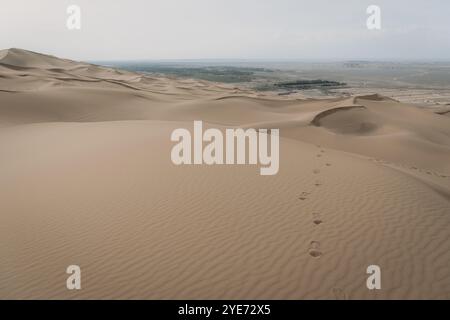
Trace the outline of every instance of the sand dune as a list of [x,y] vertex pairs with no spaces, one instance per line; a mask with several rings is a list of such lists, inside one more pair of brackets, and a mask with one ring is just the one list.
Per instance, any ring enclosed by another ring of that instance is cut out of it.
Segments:
[[[17,49],[0,51],[0,257],[0,298],[50,298],[257,299],[399,299],[450,298],[450,117],[376,95],[344,99],[298,100],[255,93],[237,87],[197,80],[154,77],[66,60]],[[280,172],[274,176],[260,176],[255,166],[174,166],[170,160],[170,133],[176,128],[192,128],[192,120],[203,120],[207,125],[222,128],[229,127],[280,128]],[[82,267],[82,291],[68,291],[65,287],[65,267],[76,263]],[[373,263],[382,268],[382,290],[369,291],[366,287],[366,268]]]

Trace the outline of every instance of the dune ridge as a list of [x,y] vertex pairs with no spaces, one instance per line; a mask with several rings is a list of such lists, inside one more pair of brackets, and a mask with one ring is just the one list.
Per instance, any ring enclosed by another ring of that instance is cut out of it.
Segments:
[[[413,105],[404,104],[376,94],[342,99],[298,100],[207,81],[152,76],[67,60],[19,49],[0,51],[0,207],[0,299],[93,299],[97,298],[184,299],[450,299],[450,289],[450,118]],[[275,176],[260,176],[254,166],[174,166],[170,160],[170,133],[177,128],[192,128],[192,120],[203,120],[207,127],[280,128],[280,172]],[[72,263],[82,267],[82,291],[68,291],[65,287],[65,269]],[[382,291],[366,289],[366,267],[373,264],[380,265],[382,272]]]

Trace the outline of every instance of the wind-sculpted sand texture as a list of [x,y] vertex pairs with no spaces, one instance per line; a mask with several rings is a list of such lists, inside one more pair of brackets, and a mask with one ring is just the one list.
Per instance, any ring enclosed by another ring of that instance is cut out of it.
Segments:
[[[232,86],[202,81],[150,76],[65,60],[17,49],[0,51],[0,250],[0,298],[47,298],[256,299],[399,299],[450,298],[450,117],[376,95],[342,99],[298,100],[260,94]],[[209,127],[280,128],[280,170],[276,176],[260,176],[257,166],[175,166],[170,159],[171,148],[170,133],[177,128],[192,128],[192,120],[203,120]],[[66,267],[72,264],[80,265],[82,272],[82,291],[66,290]],[[371,264],[380,265],[382,273],[382,290],[368,290],[366,268]]]

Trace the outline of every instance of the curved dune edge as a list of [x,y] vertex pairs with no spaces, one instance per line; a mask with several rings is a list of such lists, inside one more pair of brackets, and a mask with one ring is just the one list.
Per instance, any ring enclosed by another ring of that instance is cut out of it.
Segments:
[[321,120],[327,116],[328,116],[337,112],[355,109],[366,109],[364,106],[360,105],[355,105],[351,106],[343,106],[330,109],[327,110],[320,113],[316,116],[314,118],[310,123],[316,126],[321,126]]
[[[0,299],[63,298],[214,299],[449,299],[450,221],[450,118],[378,96],[316,100],[291,100],[270,95],[261,97],[245,89],[203,81],[146,76],[130,72],[52,59],[15,49],[16,68],[10,68],[0,59],[0,192]],[[192,128],[192,120],[203,120],[208,127],[280,128],[280,170],[277,176],[260,176],[258,166],[174,166],[170,160],[170,133],[177,128]],[[82,267],[82,291],[71,292],[65,289],[65,269],[72,263]],[[366,267],[373,264],[380,265],[382,272],[382,291],[369,291],[366,287]],[[362,133],[353,129],[366,120],[377,124],[377,130]]]

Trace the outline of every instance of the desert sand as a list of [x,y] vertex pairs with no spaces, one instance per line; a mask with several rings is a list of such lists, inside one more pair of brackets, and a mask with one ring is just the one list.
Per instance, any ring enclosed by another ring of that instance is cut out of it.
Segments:
[[[0,50],[0,299],[122,299],[450,299],[450,117],[374,94],[341,99],[295,99],[260,93],[233,86],[197,80],[150,76],[67,60],[18,49]],[[176,128],[192,128],[192,120],[201,120],[213,127],[280,128],[280,170],[276,176],[260,176],[254,166],[175,166],[170,159],[170,133]],[[82,268],[82,291],[66,290],[66,267],[73,263]],[[382,290],[368,290],[366,268],[373,264],[381,266]]]

